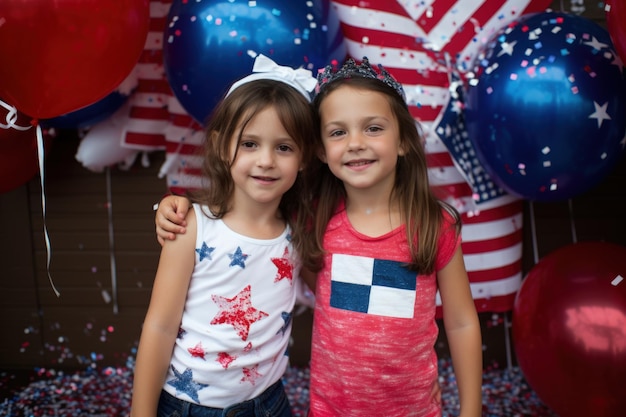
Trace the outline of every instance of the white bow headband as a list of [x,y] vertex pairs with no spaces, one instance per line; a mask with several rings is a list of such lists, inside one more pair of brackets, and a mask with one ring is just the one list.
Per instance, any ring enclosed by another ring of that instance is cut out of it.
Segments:
[[259,53],[255,60],[253,68],[253,73],[235,82],[230,88],[226,95],[228,96],[231,92],[240,86],[251,81],[263,79],[269,79],[283,82],[298,90],[310,103],[311,99],[310,93],[316,88],[317,80],[312,75],[311,71],[302,68],[294,69],[290,67],[279,65],[269,58]]

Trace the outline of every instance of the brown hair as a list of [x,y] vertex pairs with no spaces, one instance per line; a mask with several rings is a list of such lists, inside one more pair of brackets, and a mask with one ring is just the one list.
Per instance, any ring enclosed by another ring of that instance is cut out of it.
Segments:
[[[417,122],[410,113],[405,102],[395,90],[379,80],[356,76],[351,78],[338,79],[325,85],[313,102],[317,126],[316,149],[319,153],[324,147],[319,133],[321,124],[319,113],[321,103],[327,96],[337,89],[347,85],[353,88],[377,92],[385,97],[398,122],[401,145],[406,154],[398,157],[396,168],[395,183],[390,198],[398,202],[406,229],[408,245],[412,261],[407,265],[410,269],[429,274],[434,271],[437,252],[438,238],[443,219],[442,206],[450,212],[454,219],[457,232],[460,233],[460,217],[454,208],[436,198],[429,185],[426,156]],[[329,220],[335,213],[340,202],[346,198],[346,194],[343,182],[334,176],[326,164],[319,162],[311,166],[314,190],[319,197],[317,204],[314,228],[317,249],[313,255],[318,270],[321,266],[323,252],[323,237]]]
[[[195,202],[207,205],[215,218],[222,218],[231,208],[234,184],[230,171],[235,156],[231,158],[230,149],[232,138],[240,128],[238,141],[243,131],[252,118],[268,107],[275,109],[284,128],[300,149],[303,167],[308,166],[314,157],[313,146],[316,127],[313,123],[313,116],[311,106],[304,96],[292,87],[280,81],[265,79],[259,79],[244,84],[235,89],[217,105],[207,124],[203,152],[203,172],[208,182],[205,187],[190,193],[190,198]],[[310,194],[307,189],[306,169],[298,173],[295,183],[283,196],[279,205],[279,210],[282,217],[292,227],[292,241],[305,266],[309,264],[305,247],[305,224],[310,223],[311,213]]]

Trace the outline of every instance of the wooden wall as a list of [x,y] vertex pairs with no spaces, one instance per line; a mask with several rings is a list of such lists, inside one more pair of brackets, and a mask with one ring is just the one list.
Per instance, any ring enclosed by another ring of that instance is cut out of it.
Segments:
[[[74,159],[79,140],[74,132],[66,132],[65,136],[58,137],[46,159],[45,195],[46,199],[46,222],[51,248],[50,276],[61,295],[57,297],[48,278],[41,195],[38,177],[19,189],[0,195],[2,253],[0,258],[5,266],[2,273],[0,298],[2,303],[1,324],[5,336],[0,343],[0,367],[15,366],[74,366],[93,361],[92,353],[105,355],[98,363],[123,364],[135,343],[148,303],[160,248],[155,238],[152,206],[166,191],[165,181],[156,177],[164,156],[154,152],[149,169],[137,163],[128,171],[113,169],[108,173],[91,173]],[[117,291],[113,289],[112,261],[115,265]],[[110,225],[114,244],[110,244]]]
[[[150,167],[142,167],[138,160],[128,172],[113,168],[109,172],[94,173],[84,168],[74,158],[80,140],[73,131],[65,131],[55,142],[46,159],[45,189],[46,203],[46,223],[51,246],[50,276],[61,294],[56,297],[48,279],[41,194],[38,176],[20,188],[0,195],[0,365],[0,369],[29,369],[40,367],[63,369],[83,368],[89,364],[123,366],[133,353],[147,306],[160,248],[155,238],[153,206],[167,190],[164,180],[156,176],[164,157],[162,151],[149,154]],[[534,241],[536,236],[538,257],[573,242],[572,228],[576,231],[576,240],[603,240],[626,246],[626,157],[619,166],[596,188],[570,201],[554,203],[525,203],[525,238],[523,268],[525,273],[535,264]],[[481,314],[485,347],[485,363],[508,361],[506,321],[510,322],[510,314]],[[311,314],[307,312],[295,319],[293,355],[295,365],[305,365],[308,359]],[[595,2],[586,1],[585,16],[602,22],[604,13]],[[448,355],[444,337],[437,345],[441,355]],[[117,288],[113,289],[112,268],[113,260]],[[561,2],[555,1],[553,7],[559,11]],[[112,231],[114,247],[110,243],[110,226]],[[530,227],[535,222],[536,232]]]

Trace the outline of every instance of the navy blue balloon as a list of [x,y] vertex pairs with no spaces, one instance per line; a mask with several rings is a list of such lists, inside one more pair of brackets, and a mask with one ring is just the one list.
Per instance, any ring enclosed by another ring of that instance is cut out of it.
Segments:
[[43,119],[39,121],[40,125],[45,128],[78,129],[88,128],[108,118],[120,108],[125,103],[129,96],[116,91],[109,94],[100,100],[90,105],[69,113],[49,119]]
[[589,190],[603,180],[622,158],[626,144],[626,81],[621,63],[614,49],[608,32],[592,21],[579,16],[553,12],[524,15],[496,34],[478,59],[475,70],[476,76],[468,85],[466,119],[469,137],[483,166],[496,183],[509,193],[528,200],[543,201],[565,200]]
[[176,97],[184,109],[197,121],[202,124],[233,82],[251,73],[255,55],[260,54],[266,55],[280,65],[310,69],[315,76],[317,70],[334,61],[341,65],[347,53],[338,19],[328,0],[260,0],[253,2],[246,0],[201,0],[187,1],[175,0],[172,4],[168,16],[168,24],[164,34],[164,65],[168,81]]

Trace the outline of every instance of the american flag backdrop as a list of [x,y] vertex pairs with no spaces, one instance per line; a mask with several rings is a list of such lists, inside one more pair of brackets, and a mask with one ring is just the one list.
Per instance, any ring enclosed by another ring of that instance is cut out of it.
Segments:
[[199,157],[195,156],[202,141],[201,127],[187,113],[173,94],[166,77],[163,60],[163,36],[167,23],[168,14],[172,0],[150,1],[150,27],[143,53],[141,55],[135,69],[138,79],[138,85],[130,100],[131,105],[129,121],[121,139],[123,146],[140,150],[166,150],[166,160],[160,171],[160,176],[167,178],[168,189],[176,193],[182,193],[187,189],[201,186],[200,166],[201,162]]
[[[500,192],[485,200],[475,199],[476,184],[471,184],[458,163],[460,154],[447,146],[460,138],[446,109],[450,101],[451,73],[456,72],[462,75],[471,70],[473,60],[490,36],[511,21],[526,13],[544,11],[550,2],[545,0],[339,0],[331,2],[340,20],[348,54],[358,60],[366,56],[374,63],[380,63],[404,85],[410,111],[420,124],[425,140],[431,182],[438,195],[456,207],[462,213],[463,227],[462,247],[476,305],[479,312],[502,312],[512,310],[514,298],[522,279],[522,201]],[[170,1],[151,1],[152,26],[139,66],[139,88],[132,98],[133,106],[131,120],[124,139],[124,146],[166,150],[166,160],[160,171],[171,191],[178,192],[201,185],[200,160],[195,154],[202,139],[200,128],[180,105],[167,85],[161,53],[163,33]]]

